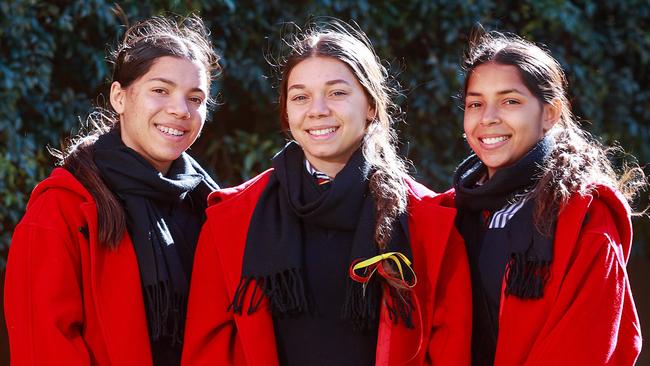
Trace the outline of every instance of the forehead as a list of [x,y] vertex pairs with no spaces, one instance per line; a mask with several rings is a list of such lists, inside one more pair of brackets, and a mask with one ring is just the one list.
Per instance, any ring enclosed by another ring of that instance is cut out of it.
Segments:
[[315,56],[305,59],[294,66],[288,77],[288,86],[290,87],[294,84],[301,84],[305,85],[323,83],[334,80],[343,80],[352,85],[360,85],[355,76],[347,65],[343,62],[335,58]]
[[527,89],[520,75],[519,69],[515,66],[498,64],[493,62],[490,62],[476,67],[471,73],[468,83],[468,91],[474,89],[479,88],[488,91],[493,90],[495,91],[509,89]]
[[191,89],[198,88],[205,92],[207,92],[209,82],[206,68],[202,63],[197,60],[190,60],[185,58],[169,56],[163,56],[155,60],[150,68],[140,79],[145,82],[152,79],[164,79],[172,81],[180,87]]

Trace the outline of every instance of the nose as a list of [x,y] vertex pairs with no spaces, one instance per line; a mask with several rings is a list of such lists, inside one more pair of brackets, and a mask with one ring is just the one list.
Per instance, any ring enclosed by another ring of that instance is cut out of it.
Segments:
[[484,111],[481,117],[481,124],[484,125],[490,125],[495,124],[500,122],[499,110],[496,106],[489,104],[487,104],[484,109]]
[[167,112],[172,115],[179,119],[189,119],[190,115],[190,110],[188,107],[187,100],[183,97],[177,97],[175,98],[170,98],[170,101],[167,107]]
[[317,118],[327,116],[330,114],[330,110],[324,97],[318,96],[314,96],[308,110],[308,117]]

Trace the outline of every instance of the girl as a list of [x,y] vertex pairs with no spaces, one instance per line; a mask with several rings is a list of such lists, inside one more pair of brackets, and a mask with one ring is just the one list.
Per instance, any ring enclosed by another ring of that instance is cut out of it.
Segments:
[[456,224],[465,240],[471,270],[473,289],[473,327],[472,348],[474,365],[632,365],[640,351],[641,339],[638,320],[625,268],[631,244],[630,209],[627,202],[645,182],[642,172],[630,170],[620,179],[614,172],[603,147],[582,130],[572,116],[566,94],[566,79],[558,62],[544,50],[520,38],[493,32],[484,35],[472,45],[465,64],[466,74],[464,93],[464,127],[466,138],[474,153],[459,166],[454,177],[458,215]]
[[461,365],[469,363],[470,300],[469,277],[464,250],[453,226],[454,210],[444,206],[444,199],[411,179],[396,152],[396,137],[393,128],[395,107],[390,98],[386,72],[364,34],[338,23],[312,30],[296,40],[282,68],[279,103],[281,124],[294,138],[273,158],[273,168],[238,187],[216,192],[209,198],[208,217],[199,241],[191,288],[183,363],[187,365],[357,365],[438,364]]
[[199,165],[185,152],[197,138],[205,121],[211,81],[218,59],[212,48],[202,21],[195,16],[177,22],[163,18],[153,18],[130,27],[115,53],[113,75],[110,93],[111,112],[97,112],[91,120],[96,127],[95,131],[77,139],[60,156],[61,166],[34,189],[24,217],[15,230],[7,264],[5,304],[12,364],[23,365],[63,364],[68,365],[179,365],[182,346],[185,310],[194,250],[204,215],[207,195],[218,187]]

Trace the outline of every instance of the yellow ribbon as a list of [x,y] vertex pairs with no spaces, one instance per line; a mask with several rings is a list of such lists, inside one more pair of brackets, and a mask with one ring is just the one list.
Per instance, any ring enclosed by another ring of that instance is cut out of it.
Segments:
[[[392,260],[395,264],[398,270],[401,279],[404,285],[408,286],[410,288],[414,287],[417,282],[417,277],[411,265],[411,261],[403,254],[399,252],[387,252],[356,263],[352,269],[355,272],[361,269],[373,267],[371,273],[365,277],[369,279],[377,269],[377,264],[384,260]],[[404,274],[404,269],[401,262],[403,262],[413,276],[413,281],[410,285],[406,280]]]

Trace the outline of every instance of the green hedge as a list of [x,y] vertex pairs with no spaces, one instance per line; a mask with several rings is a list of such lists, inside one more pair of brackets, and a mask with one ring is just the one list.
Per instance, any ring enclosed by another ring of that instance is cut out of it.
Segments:
[[[200,13],[211,29],[214,43],[224,56],[224,73],[214,86],[221,101],[192,152],[212,170],[223,184],[235,184],[269,166],[269,159],[284,141],[278,126],[276,95],[277,76],[266,60],[278,56],[279,41],[289,22],[302,25],[313,15],[328,15],[355,21],[366,31],[381,56],[402,85],[403,96],[399,101],[407,115],[406,122],[400,126],[404,152],[414,163],[415,175],[436,190],[447,189],[455,165],[468,151],[461,137],[462,113],[455,98],[462,80],[459,66],[470,30],[478,21],[486,28],[517,32],[531,40],[546,44],[565,67],[570,79],[572,100],[576,114],[586,120],[585,127],[609,143],[617,141],[644,164],[650,161],[650,31],[650,3],[644,0],[616,1],[594,1],[530,0],[518,2],[470,1],[459,3],[444,1],[403,1],[398,5],[390,1],[343,1],[283,2],[271,0],[227,1],[151,1],[146,6],[134,1],[114,3],[101,0],[62,2],[58,5],[24,0],[1,0],[0,5],[0,190],[2,196],[0,207],[0,269],[14,226],[22,215],[31,189],[50,172],[54,162],[45,150],[46,146],[59,146],[61,140],[77,130],[93,104],[102,103],[107,93],[108,67],[104,55],[124,31],[123,23],[170,11],[183,15],[191,11]],[[647,220],[636,220],[637,242],[650,242],[650,233]]]

